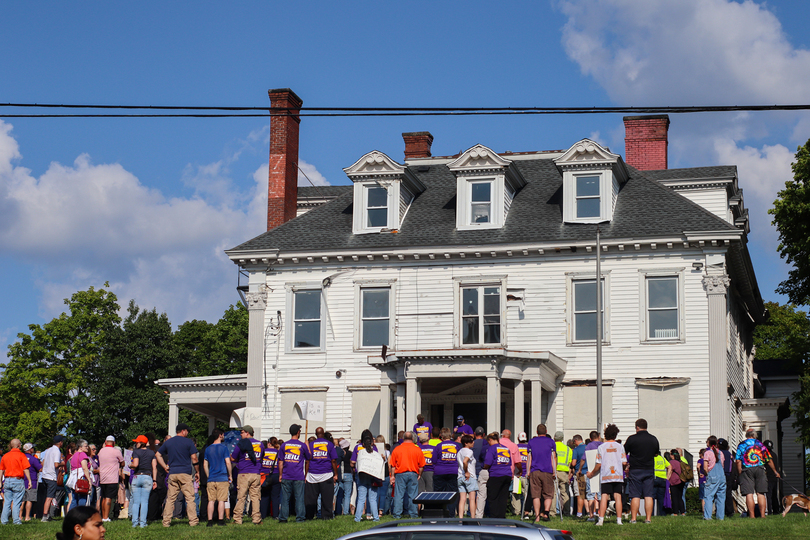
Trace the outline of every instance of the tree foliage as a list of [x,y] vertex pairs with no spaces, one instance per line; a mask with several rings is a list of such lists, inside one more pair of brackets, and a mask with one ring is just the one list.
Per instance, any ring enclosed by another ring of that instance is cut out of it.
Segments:
[[810,140],[803,146],[799,147],[795,156],[796,161],[791,165],[795,177],[785,183],[785,189],[779,192],[773,208],[768,211],[773,217],[773,224],[778,228],[780,242],[778,249],[781,257],[794,266],[789,272],[788,279],[780,283],[777,292],[786,295],[792,303],[800,305],[810,305]]

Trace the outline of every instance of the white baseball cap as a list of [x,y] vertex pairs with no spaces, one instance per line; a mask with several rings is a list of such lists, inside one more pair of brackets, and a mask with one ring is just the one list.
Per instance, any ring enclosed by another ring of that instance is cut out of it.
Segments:
[[111,436],[107,436],[105,440],[107,442],[115,442],[115,437],[110,435]]

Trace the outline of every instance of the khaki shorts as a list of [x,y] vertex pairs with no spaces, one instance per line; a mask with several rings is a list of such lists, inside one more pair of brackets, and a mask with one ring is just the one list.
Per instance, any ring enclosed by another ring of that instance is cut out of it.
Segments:
[[219,482],[208,482],[207,487],[208,501],[220,501],[224,502],[229,500],[229,482],[225,481]]
[[586,485],[588,481],[587,477],[583,474],[579,473],[581,474],[577,474],[577,480],[578,496],[582,501],[586,500]]
[[554,487],[555,477],[552,473],[548,473],[539,471],[532,471],[529,477],[530,487],[533,498],[551,499],[554,495]]

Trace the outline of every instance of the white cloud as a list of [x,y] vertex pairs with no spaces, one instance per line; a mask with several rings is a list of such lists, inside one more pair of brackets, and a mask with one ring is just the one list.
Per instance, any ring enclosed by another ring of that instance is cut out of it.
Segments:
[[316,169],[314,165],[310,164],[299,158],[298,185],[301,186],[326,186],[330,184],[322,174]]
[[[89,155],[81,154],[71,166],[53,162],[45,173],[38,177],[16,163],[21,157],[17,142],[11,134],[11,125],[0,121],[0,247],[5,255],[29,264],[36,275],[35,281],[41,295],[40,314],[45,318],[51,318],[64,310],[63,300],[77,290],[109,282],[124,308],[131,298],[140,306],[166,312],[174,324],[193,318],[216,320],[227,305],[236,302],[236,268],[222,252],[263,232],[266,226],[267,164],[257,165],[250,188],[240,190],[230,177],[229,165],[239,158],[240,150],[214,163],[187,167],[181,180],[195,192],[189,197],[166,197],[161,191],[148,187],[119,164],[94,164]],[[312,180],[326,186],[326,180],[314,167],[301,162]],[[248,140],[261,140],[263,133],[249,134]],[[9,338],[0,333],[0,340]]]

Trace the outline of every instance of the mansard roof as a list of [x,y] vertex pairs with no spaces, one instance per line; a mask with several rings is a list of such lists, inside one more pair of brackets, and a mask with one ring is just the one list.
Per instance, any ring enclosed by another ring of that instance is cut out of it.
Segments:
[[[513,163],[527,183],[515,196],[504,226],[498,229],[456,230],[456,178],[445,163],[432,163],[409,166],[407,170],[427,188],[415,198],[398,232],[356,235],[352,233],[352,186],[334,186],[328,189],[334,195],[340,194],[333,200],[228,251],[243,252],[274,250],[302,252],[306,251],[368,249],[386,249],[448,246],[492,246],[500,244],[543,242],[587,241],[594,238],[597,225],[566,223],[562,222],[562,174],[551,158],[517,160]],[[685,232],[693,231],[726,233],[740,230],[658,182],[670,175],[689,175],[700,178],[708,174],[718,176],[736,174],[736,167],[712,167],[641,172],[627,164],[628,180],[620,188],[612,221],[599,225],[603,239],[634,239],[683,237]]]

